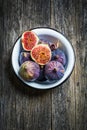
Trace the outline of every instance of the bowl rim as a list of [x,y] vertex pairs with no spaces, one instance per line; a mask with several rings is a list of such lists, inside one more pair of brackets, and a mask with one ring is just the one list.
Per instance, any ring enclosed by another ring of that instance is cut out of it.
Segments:
[[[34,27],[36,28],[32,28],[28,29],[28,31],[31,31],[32,29],[32,31],[36,29],[50,29],[55,31],[60,34],[68,41],[71,46],[73,52],[73,56],[74,56],[72,69],[70,73],[66,78],[67,79],[63,79],[65,80],[63,81],[59,84],[54,85],[56,86],[48,87],[43,88],[45,87],[37,87],[30,85],[29,85],[24,82],[23,81],[16,73],[14,68],[12,64],[12,55],[14,48],[15,45],[17,41],[21,38],[22,34],[18,36],[18,37],[15,41],[12,48],[11,55],[11,66],[14,72],[14,73],[19,80],[25,85],[27,86],[25,87],[30,87],[36,89],[40,89],[38,90],[42,89],[40,90],[52,89],[57,87],[61,85],[65,82],[66,82],[66,81],[71,75],[73,71],[75,64],[76,58],[74,48],[69,39],[61,32],[56,29],[49,27]],[[24,30],[24,32],[27,31],[27,30]],[[37,83],[39,84],[39,82],[36,82]],[[46,85],[46,84],[45,83],[45,85]],[[35,83],[35,82],[34,82],[34,83]]]

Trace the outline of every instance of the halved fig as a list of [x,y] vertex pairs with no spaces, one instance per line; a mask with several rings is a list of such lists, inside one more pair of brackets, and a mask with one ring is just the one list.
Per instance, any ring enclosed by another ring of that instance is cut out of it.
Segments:
[[22,42],[22,46],[25,51],[31,51],[31,50],[34,46],[38,44],[39,40],[38,36],[32,31],[25,31],[22,35],[22,39],[21,37]]
[[48,45],[43,44],[39,44],[34,47],[33,48],[31,51],[31,56],[33,60],[37,63],[41,65],[44,65],[48,63],[51,59],[51,50]]

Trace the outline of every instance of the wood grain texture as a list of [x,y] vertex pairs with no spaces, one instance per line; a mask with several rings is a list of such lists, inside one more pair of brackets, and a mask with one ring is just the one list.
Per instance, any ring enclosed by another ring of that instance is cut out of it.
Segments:
[[[47,1],[41,0],[0,0],[0,62],[1,66],[0,73],[0,130],[87,130],[87,0],[45,0]],[[65,83],[53,89],[49,90],[38,90],[28,87],[21,83],[14,73],[11,66],[11,54],[14,43],[18,36],[23,32],[28,29],[38,27],[43,27],[51,27],[63,33],[69,40],[74,48],[76,59],[75,67],[72,74]]]
[[86,82],[87,76],[87,69],[84,67],[86,67],[87,59],[86,61],[87,51],[87,36],[86,38],[87,32],[87,26],[86,28],[87,22],[87,15],[86,17],[87,11],[87,1],[80,1],[82,0],[71,1],[65,0],[67,1],[59,0],[55,0],[54,3],[54,18],[52,19],[56,19],[52,22],[54,22],[54,28],[56,28],[62,32],[66,37],[68,37],[73,46],[75,51],[76,59],[75,68],[71,76],[67,82],[59,87],[59,89],[55,89],[52,94],[52,100],[53,106],[52,104],[53,116],[53,129],[57,130],[57,129],[61,130],[65,129],[64,130],[70,129],[68,130],[86,130],[87,128],[87,123],[86,125],[87,119],[87,100],[86,96],[87,90],[87,80]]
[[45,130],[50,130],[51,128],[51,91],[41,91],[29,88],[22,84],[20,82],[15,76],[12,70],[10,63],[11,54],[12,48],[17,37],[25,30],[27,30],[34,27],[41,26],[50,26],[50,13],[49,15],[46,13],[50,12],[50,2],[49,0],[45,3],[44,4],[44,0],[40,1],[34,0],[35,1],[29,0],[20,1],[22,0],[17,0],[11,1],[13,0],[9,0],[7,1],[2,1],[1,4],[2,9],[1,18],[0,24],[1,30],[0,36],[2,37],[1,42],[1,46],[0,50],[2,54],[1,57],[1,74],[0,79],[1,83],[0,88],[0,130],[17,130],[15,129],[24,130],[41,130],[42,127]]

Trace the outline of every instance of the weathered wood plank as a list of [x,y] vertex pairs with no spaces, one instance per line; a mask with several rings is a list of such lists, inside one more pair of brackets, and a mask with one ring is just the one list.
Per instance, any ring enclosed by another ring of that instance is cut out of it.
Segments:
[[34,27],[41,26],[50,26],[50,0],[47,0],[45,3],[44,0],[40,1],[34,0],[13,0],[15,1],[9,0],[5,1],[5,0],[0,2],[0,6],[2,10],[0,11],[1,15],[0,20],[1,18],[0,25],[0,36],[2,37],[0,45],[1,59],[1,68],[0,73],[1,71],[0,80],[1,81],[0,88],[0,130],[17,130],[15,129],[22,130],[42,130],[40,129],[46,130],[50,130],[51,128],[51,95],[50,91],[42,91],[29,88],[22,84],[20,82],[15,76],[12,71],[12,69],[10,65],[10,56],[12,49],[14,43],[17,37],[25,30],[27,30]]
[[[55,130],[75,130],[75,94],[74,77],[74,71],[73,74],[71,76],[65,83],[54,90],[53,89],[52,96],[52,121],[53,119],[52,125],[52,129]],[[54,5],[54,28],[55,28],[64,34],[71,42],[73,45],[74,37],[74,23],[75,10],[72,1],[55,0]]]
[[[67,129],[72,130],[82,130],[87,129],[86,120],[87,122],[87,110],[86,112],[87,103],[85,97],[86,94],[84,93],[87,93],[87,83],[85,78],[87,78],[87,75],[86,68],[84,68],[86,60],[87,51],[86,44],[87,38],[85,37],[86,35],[86,27],[85,29],[81,29],[85,26],[86,26],[86,13],[87,11],[86,6],[86,2],[78,1],[71,1],[65,0],[67,1],[59,0],[55,0],[54,3],[53,11],[54,17],[53,19],[54,25],[53,27],[65,34],[71,42],[75,50],[76,58],[76,64],[73,73],[66,83],[65,83],[58,88],[54,89],[52,93],[52,116],[53,120],[52,124],[52,128],[56,130],[58,129],[63,130]],[[77,41],[78,43],[78,48],[77,45]],[[85,5],[85,9],[84,7]],[[85,108],[84,106],[85,104]],[[85,113],[85,117],[84,115]]]
[[76,58],[75,74],[75,79],[76,95],[76,130],[83,130],[81,129],[86,130],[87,128],[87,122],[86,124],[87,120],[87,96],[86,98],[87,92],[87,80],[86,82],[87,76],[87,71],[86,67],[87,61],[86,57],[87,57],[87,29],[86,24],[87,26],[87,1],[85,0],[84,1],[80,0],[75,3],[76,7],[75,11],[76,13],[76,42],[75,46],[76,56],[77,60]]

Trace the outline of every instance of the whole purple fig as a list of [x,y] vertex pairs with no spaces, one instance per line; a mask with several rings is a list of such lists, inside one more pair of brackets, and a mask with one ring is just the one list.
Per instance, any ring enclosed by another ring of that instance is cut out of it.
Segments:
[[29,61],[30,59],[30,53],[28,52],[21,52],[19,56],[19,61],[20,65],[26,61]]
[[19,74],[24,80],[29,81],[35,81],[39,76],[40,72],[40,68],[38,64],[32,61],[27,61],[25,62],[21,65],[19,70]]
[[64,74],[65,70],[63,66],[60,62],[56,61],[50,61],[47,65],[46,63],[45,70],[45,77],[49,80],[58,80],[62,78]]
[[52,60],[55,60],[61,63],[65,66],[66,64],[66,58],[65,54],[62,50],[58,49],[57,49],[53,51],[52,52]]

